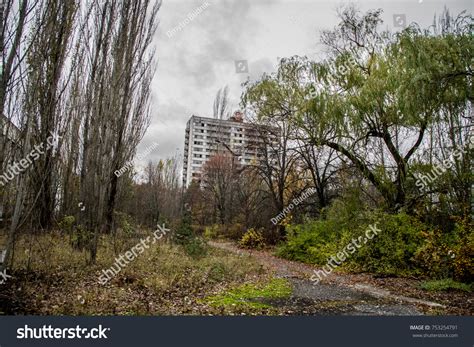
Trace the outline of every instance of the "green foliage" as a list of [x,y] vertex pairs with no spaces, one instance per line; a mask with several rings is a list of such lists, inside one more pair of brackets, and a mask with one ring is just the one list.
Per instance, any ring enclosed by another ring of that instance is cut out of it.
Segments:
[[75,217],[73,216],[65,216],[58,224],[59,228],[64,232],[68,233],[69,234],[71,233],[75,222]]
[[441,280],[436,280],[423,282],[421,285],[421,288],[430,291],[447,291],[451,289],[462,290],[462,291],[471,292],[472,290],[472,285],[470,285],[463,283],[457,282],[452,279],[443,279]]
[[264,242],[264,238],[261,230],[251,228],[247,230],[247,231],[242,237],[239,243],[240,246],[245,248],[254,249],[261,249],[263,248],[265,244]]
[[442,279],[449,277],[463,281],[472,280],[473,276],[473,223],[468,219],[456,221],[454,230],[444,233],[405,213],[392,214],[380,211],[369,212],[358,206],[358,200],[352,193],[336,201],[324,212],[325,220],[309,220],[300,225],[287,225],[287,240],[277,248],[277,255],[284,258],[322,265],[326,264],[329,258],[344,250],[348,244],[364,236],[370,225],[375,225],[380,230],[374,238],[361,245],[345,261],[341,266],[354,271],[362,271],[385,275],[407,275]]
[[379,211],[365,212],[361,211],[359,218],[345,212],[343,207],[340,215],[335,214],[336,209],[346,206],[351,206],[351,202],[347,204],[339,200],[330,207],[325,220],[307,221],[303,224],[288,226],[288,240],[277,248],[277,255],[289,259],[322,265],[326,264],[329,258],[344,250],[347,245],[361,237],[365,237],[365,232],[371,224],[380,229],[375,237],[362,244],[356,251],[349,256],[341,266],[351,270],[368,272],[385,275],[410,275],[440,279],[448,277],[452,277],[457,280],[468,282],[474,278],[473,269],[473,258],[474,241],[472,220],[457,220],[453,231],[444,233],[420,221],[416,218],[405,213],[391,214]]
[[218,238],[219,234],[219,225],[214,224],[214,225],[209,226],[205,227],[204,234],[205,239],[213,240]]
[[[349,259],[348,265],[352,265],[359,270],[381,274],[392,275],[418,274],[421,272],[417,268],[413,258],[417,250],[421,245],[423,241],[422,232],[429,228],[415,218],[404,213],[395,214],[381,213],[375,213],[374,218],[377,222],[377,226],[380,230],[376,238],[370,240],[354,253],[353,257]],[[359,228],[360,234],[368,227],[360,225]],[[341,244],[345,244],[348,238],[343,238]]]
[[300,261],[308,263],[323,264],[325,263],[331,252],[322,248],[326,245],[329,245],[335,241],[338,229],[332,221],[327,220],[325,221],[309,221],[303,224],[297,225],[291,225],[287,226],[287,241],[277,248],[277,255],[287,259]]
[[183,245],[187,243],[194,238],[195,238],[195,235],[192,228],[191,222],[191,218],[189,214],[185,214],[179,224],[176,230],[173,234],[173,241],[174,243],[179,245]]
[[126,235],[131,235],[135,233],[135,229],[133,226],[132,217],[126,214],[126,213],[116,211],[114,212],[115,216],[115,220],[116,226],[122,230],[125,234]]
[[340,197],[334,200],[330,206],[324,212],[325,218],[343,228],[349,228],[356,224],[365,224],[367,223],[365,203],[360,190],[358,187],[349,187],[346,191],[342,193]]
[[291,286],[287,280],[283,279],[273,279],[267,283],[245,284],[229,290],[225,293],[214,296],[207,297],[204,301],[215,307],[229,308],[233,308],[235,307],[244,309],[255,310],[272,307],[270,305],[262,301],[270,299],[277,299],[286,298],[290,296],[292,292]]
[[[411,193],[419,198],[420,194],[407,179],[417,156],[421,156],[429,128],[453,121],[445,115],[467,113],[467,106],[472,97],[471,68],[473,37],[470,32],[472,28],[472,15],[464,15],[450,21],[448,17],[444,23],[450,23],[450,32],[435,33],[413,26],[393,35],[386,32],[379,33],[379,27],[382,22],[382,12],[378,10],[362,13],[350,6],[340,12],[341,21],[334,30],[323,33],[322,38],[330,53],[325,61],[309,61],[305,58],[293,57],[281,60],[277,72],[270,75],[264,75],[260,81],[248,82],[242,98],[243,105],[259,116],[259,120],[277,119],[283,115],[316,146],[331,148],[353,164],[359,175],[369,181],[383,199],[387,208],[394,211],[407,204]],[[407,138],[416,138],[419,134],[421,145],[412,146],[409,151],[402,151],[391,142],[403,132]],[[373,144],[380,141],[390,160],[398,164],[391,168],[382,161],[364,153],[372,150],[379,151]],[[381,38],[385,41],[382,48],[377,47]],[[469,185],[464,178],[460,189]],[[466,128],[459,124],[459,129]]]
[[463,281],[472,281],[474,277],[474,222],[468,215],[465,219],[457,219],[455,228],[452,234],[452,237],[448,238],[448,244],[454,256],[453,262],[454,270],[453,268],[454,278]]
[[182,246],[187,255],[193,258],[197,258],[204,257],[207,253],[207,245],[204,240],[196,235],[193,230],[192,225],[192,219],[190,213],[185,213],[182,219],[172,237],[174,243]]
[[190,239],[187,242],[182,245],[186,253],[186,254],[195,259],[205,257],[207,253],[208,249],[207,245],[204,240],[198,237],[194,237]]
[[436,229],[423,234],[424,241],[422,246],[417,249],[415,257],[418,266],[422,269],[424,273],[430,277],[440,279],[450,277],[463,281],[471,281],[474,276],[474,268],[473,264],[474,252],[474,235],[471,231],[474,229],[473,222],[468,219],[457,219],[453,231],[444,233]]
[[81,250],[85,249],[90,246],[90,242],[91,242],[93,237],[93,233],[85,229],[82,225],[77,225],[74,229],[70,237],[70,240],[71,244],[74,249]]

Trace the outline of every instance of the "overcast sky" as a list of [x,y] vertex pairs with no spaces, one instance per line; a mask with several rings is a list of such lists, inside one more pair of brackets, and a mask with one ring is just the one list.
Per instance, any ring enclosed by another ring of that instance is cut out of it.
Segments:
[[[322,59],[324,50],[319,41],[320,31],[331,29],[337,24],[336,9],[347,2],[326,0],[211,0],[207,1],[197,0],[164,0],[158,16],[160,21],[155,40],[157,51],[158,68],[152,84],[152,116],[151,123],[137,153],[142,153],[155,141],[159,146],[146,156],[142,165],[149,160],[155,161],[177,154],[183,155],[185,124],[192,114],[212,118],[212,106],[217,90],[225,85],[229,86],[232,109],[237,109],[242,91],[241,83],[248,79],[255,80],[263,73],[275,71],[278,57],[287,57],[295,55],[305,55],[314,59]],[[398,31],[400,27],[395,27],[393,15],[404,14],[408,23],[415,22],[425,28],[432,23],[434,14],[440,14],[446,5],[454,15],[465,9],[471,14],[474,1],[464,0],[383,0],[379,1],[351,1],[362,10],[383,8],[383,29]],[[204,10],[181,29],[167,35],[167,32],[175,28],[201,6]],[[236,73],[235,60],[247,60],[249,73]]]

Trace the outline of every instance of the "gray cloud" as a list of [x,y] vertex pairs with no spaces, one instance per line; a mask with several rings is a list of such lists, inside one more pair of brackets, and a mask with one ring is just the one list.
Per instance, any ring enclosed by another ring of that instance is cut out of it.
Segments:
[[[337,23],[336,10],[343,2],[295,0],[209,0],[210,5],[179,31],[170,38],[165,34],[185,19],[188,14],[203,4],[201,0],[164,0],[159,16],[160,24],[155,40],[157,49],[158,69],[152,84],[152,117],[151,124],[138,150],[138,154],[155,141],[161,145],[147,156],[147,160],[156,160],[174,155],[177,149],[183,150],[185,125],[191,115],[212,116],[212,104],[217,90],[225,85],[229,86],[233,108],[237,109],[241,91],[241,83],[248,79],[256,80],[265,72],[275,71],[278,57],[288,57],[294,55],[305,55],[317,59],[323,57],[323,48],[319,43],[319,31],[333,28]],[[429,0],[397,0],[380,0],[376,1],[355,1],[361,10],[383,8],[384,29],[399,30],[393,27],[393,14],[406,14],[407,22],[417,22],[424,28],[431,24],[435,13],[440,14],[445,6],[445,1]],[[466,0],[453,0],[446,4],[454,15],[465,9],[472,12],[472,3]],[[234,60],[248,60],[249,73],[236,74]]]

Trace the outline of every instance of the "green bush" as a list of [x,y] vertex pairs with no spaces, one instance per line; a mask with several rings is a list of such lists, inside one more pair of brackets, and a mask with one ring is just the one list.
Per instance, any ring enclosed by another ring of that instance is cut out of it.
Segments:
[[75,227],[70,237],[70,241],[73,248],[78,250],[82,250],[88,248],[93,238],[93,233],[85,229],[82,225],[77,225],[79,226]]
[[340,230],[332,221],[326,220],[322,221],[308,221],[304,224],[287,226],[287,241],[277,248],[277,255],[287,259],[300,261],[308,263],[322,264],[326,263],[327,259],[331,254],[332,246],[336,244]]
[[177,229],[174,231],[172,239],[174,243],[180,245],[184,245],[188,243],[193,239],[195,238],[195,235],[192,228],[191,224],[191,220],[190,216],[187,215],[186,214],[178,225]]
[[473,262],[474,256],[474,235],[472,231],[474,228],[473,222],[467,219],[463,220],[459,219],[455,221],[455,226],[453,231],[444,233],[439,230],[432,230],[423,234],[424,241],[421,247],[417,249],[415,257],[417,264],[423,271],[428,276],[432,278],[441,279],[453,277],[454,279],[469,282],[474,278],[474,266]]
[[214,240],[212,239],[217,239],[219,236],[219,232],[220,228],[219,225],[213,224],[215,225],[205,227],[204,232],[203,234],[205,239]]
[[207,245],[204,240],[196,236],[194,232],[191,224],[192,220],[190,213],[186,213],[183,217],[176,230],[173,234],[172,240],[176,244],[182,246],[186,254],[194,258],[199,258],[205,256],[207,253]]
[[242,237],[239,243],[240,246],[245,248],[254,249],[260,249],[264,247],[264,240],[263,235],[261,230],[256,230],[252,228],[247,230],[247,231]]
[[185,250],[186,254],[193,258],[198,259],[196,258],[201,258],[207,255],[207,245],[204,240],[198,237],[193,237],[195,238],[190,239],[185,243],[182,245],[184,250]]
[[[364,213],[358,218],[354,218],[349,213],[342,216],[328,214],[327,220],[311,221],[304,224],[289,227],[287,241],[277,249],[277,255],[289,259],[322,265],[326,264],[329,258],[344,250],[346,246],[364,235],[370,225],[375,225],[379,230],[377,236],[363,244],[344,261],[343,266],[358,271],[365,271],[374,273],[391,275],[400,274],[416,273],[416,265],[413,258],[417,250],[422,244],[423,239],[421,232],[429,229],[415,218],[402,213],[396,215],[375,211],[371,213]],[[350,218],[354,222],[345,221],[345,218]]]
[[117,211],[114,211],[115,217],[115,221],[116,227],[121,229],[124,234],[124,235],[129,236],[133,235],[135,233],[135,229],[133,226],[132,217],[128,215],[125,213]]
[[474,276],[473,270],[474,246],[473,222],[469,220],[457,220],[453,231],[444,233],[423,223],[416,218],[405,213],[391,214],[379,211],[363,212],[357,218],[346,211],[338,215],[334,212],[335,207],[344,209],[352,204],[338,202],[328,209],[325,220],[307,221],[301,225],[288,225],[287,241],[277,248],[277,255],[288,259],[321,265],[325,265],[330,257],[344,250],[348,244],[362,236],[370,225],[375,225],[380,230],[373,239],[368,240],[353,252],[341,265],[349,270],[369,272],[384,275],[406,275],[432,278],[436,279],[451,278],[459,281],[470,282]]
[[65,216],[58,224],[58,225],[61,230],[61,231],[65,232],[69,234],[72,233],[73,228],[75,221],[75,217],[73,216]]
[[[422,245],[423,240],[422,233],[430,228],[414,218],[404,213],[397,214],[379,213],[375,213],[371,223],[364,226],[359,226],[357,234],[362,235],[370,224],[376,223],[378,229],[380,229],[377,236],[358,249],[348,261],[348,266],[352,265],[358,270],[387,275],[397,275],[420,274],[419,268],[417,269],[414,257],[418,248]],[[347,238],[342,240],[342,244],[346,243]]]

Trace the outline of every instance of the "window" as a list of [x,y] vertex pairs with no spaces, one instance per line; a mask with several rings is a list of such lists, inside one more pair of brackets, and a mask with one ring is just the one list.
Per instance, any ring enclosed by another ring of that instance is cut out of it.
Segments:
[[202,154],[194,154],[193,157],[196,158],[202,158]]
[[193,160],[193,164],[200,164],[203,162],[198,160]]

